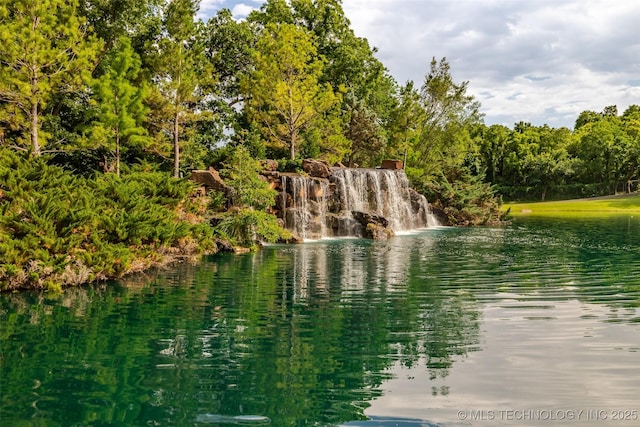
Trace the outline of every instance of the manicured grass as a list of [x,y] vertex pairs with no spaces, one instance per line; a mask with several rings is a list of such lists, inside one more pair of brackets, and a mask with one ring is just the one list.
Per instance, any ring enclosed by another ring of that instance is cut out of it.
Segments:
[[504,210],[510,209],[510,214],[514,216],[542,216],[565,217],[576,217],[616,215],[640,215],[640,194],[636,193],[631,195],[604,197],[587,199],[581,199],[547,202],[525,203],[506,203],[502,206]]

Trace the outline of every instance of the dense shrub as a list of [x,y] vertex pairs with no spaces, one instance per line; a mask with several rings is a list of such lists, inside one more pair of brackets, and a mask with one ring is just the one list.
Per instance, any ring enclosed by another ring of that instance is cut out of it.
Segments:
[[496,191],[490,184],[483,182],[481,178],[472,174],[467,170],[461,169],[458,178],[451,183],[444,179],[437,183],[433,182],[425,182],[411,170],[407,171],[413,186],[427,198],[434,209],[444,216],[448,224],[455,225],[490,225],[499,224],[504,221],[505,215],[501,210],[502,198],[496,195]]
[[215,234],[220,238],[230,242],[235,246],[255,248],[258,243],[265,242],[271,243],[291,238],[291,234],[279,225],[276,217],[264,211],[260,211],[249,208],[233,210],[223,216],[215,228]]
[[193,191],[193,185],[160,172],[134,172],[119,178],[113,174],[97,175],[92,178],[79,177],[57,166],[48,165],[44,159],[24,159],[9,150],[0,150],[0,275],[0,290],[24,287],[55,287],[120,276],[165,261],[169,258],[207,250],[213,248],[211,228],[198,220],[200,206],[188,197]]
[[244,147],[238,146],[233,151],[221,172],[227,184],[234,189],[233,208],[219,217],[214,228],[214,232],[219,238],[229,241],[232,245],[253,248],[262,242],[274,242],[281,239],[287,239],[291,237],[290,233],[280,226],[275,216],[270,214],[265,211],[274,205],[277,193],[260,175],[261,167],[259,161],[253,158],[248,150]]

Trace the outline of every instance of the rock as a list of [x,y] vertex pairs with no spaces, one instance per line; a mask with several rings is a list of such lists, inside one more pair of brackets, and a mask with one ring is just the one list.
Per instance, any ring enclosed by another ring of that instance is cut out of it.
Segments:
[[273,172],[278,170],[278,163],[276,160],[268,159],[264,159],[266,160],[261,160],[260,163],[262,170],[265,171]]
[[408,189],[412,212],[419,213],[423,210],[429,209],[428,203],[425,197],[412,188]]
[[440,225],[447,226],[453,225],[449,217],[443,208],[438,205],[431,204],[430,207],[432,216],[433,215],[434,215]]
[[366,228],[370,224],[380,225],[384,228],[388,227],[388,220],[380,215],[368,212],[356,211],[352,211],[353,218],[357,220],[362,226]]
[[221,239],[216,239],[215,243],[216,243],[219,252],[234,252],[234,248],[232,244],[229,241]]
[[365,228],[363,237],[375,240],[386,240],[390,238],[395,236],[395,234],[391,229],[383,227],[380,225],[369,223]]
[[213,168],[209,168],[209,170],[193,170],[190,176],[190,180],[203,185],[206,187],[212,188],[221,191],[226,187],[224,181],[220,176],[218,172]]
[[204,186],[209,190],[212,189],[221,192],[228,197],[232,195],[234,191],[232,187],[228,186],[220,176],[218,171],[211,167],[207,170],[194,170],[191,172],[190,179],[191,180]]
[[300,236],[293,232],[291,232],[291,237],[290,237],[286,239],[281,239],[277,242],[279,243],[292,244],[300,244],[304,243],[304,238],[303,240]]
[[327,162],[321,160],[311,159],[304,159],[302,165],[303,170],[311,177],[328,178],[330,175],[330,171],[329,166]]
[[381,167],[382,169],[397,170],[402,170],[403,168],[403,162],[400,160],[396,160],[386,159],[382,161]]
[[334,167],[339,168],[346,168],[346,166],[341,162],[336,162],[334,165]]
[[355,220],[361,224],[363,228],[363,237],[375,240],[385,240],[396,235],[388,226],[388,220],[382,216],[369,212],[353,211],[352,214]]
[[190,179],[195,182],[203,185],[207,191],[214,190],[224,194],[226,201],[226,207],[228,208],[232,206],[235,193],[234,188],[226,184],[219,174],[217,170],[211,167],[207,170],[194,170],[191,172]]
[[251,252],[251,249],[246,247],[236,246],[234,246],[233,249],[233,253],[237,255],[239,255],[249,253]]

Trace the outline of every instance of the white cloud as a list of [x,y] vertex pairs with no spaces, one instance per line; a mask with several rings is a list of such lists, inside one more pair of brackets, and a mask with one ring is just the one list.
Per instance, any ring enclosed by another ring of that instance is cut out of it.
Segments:
[[258,9],[264,1],[262,0],[202,0],[200,4],[200,10],[198,17],[205,20],[216,14],[219,9],[226,8],[231,10],[234,18],[237,19],[243,19],[253,10]]
[[213,16],[225,1],[226,0],[201,0],[200,5],[199,14],[198,12],[198,17],[202,19],[206,19],[209,17]]
[[237,5],[233,7],[232,12],[233,16],[237,19],[246,17],[250,12],[256,9],[256,7],[247,5],[242,3]]
[[539,1],[527,2],[502,0],[488,1],[410,0],[344,0],[344,8],[356,34],[368,38],[371,44],[379,48],[379,57],[401,84],[410,79],[421,85],[431,57],[446,57],[451,66],[451,72],[456,82],[469,81],[469,90],[482,104],[487,123],[503,123],[509,126],[520,120],[540,124],[572,126],[579,113],[586,109],[601,111],[605,106],[616,104],[622,112],[628,105],[640,102],[638,88],[631,85],[640,73],[640,40],[635,27],[640,20],[640,4],[636,2],[584,1]]

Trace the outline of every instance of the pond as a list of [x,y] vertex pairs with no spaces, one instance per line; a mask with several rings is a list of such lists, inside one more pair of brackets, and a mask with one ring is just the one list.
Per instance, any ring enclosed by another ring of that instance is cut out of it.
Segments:
[[272,245],[257,253],[238,256],[217,255],[195,265],[184,265],[120,282],[67,290],[59,294],[25,292],[0,295],[1,347],[0,422],[8,426],[215,426],[240,425],[311,426],[573,426],[639,426],[640,420],[640,217],[619,217],[602,220],[551,220],[521,219],[504,228],[435,228],[381,242],[356,239],[324,240],[292,246]]

